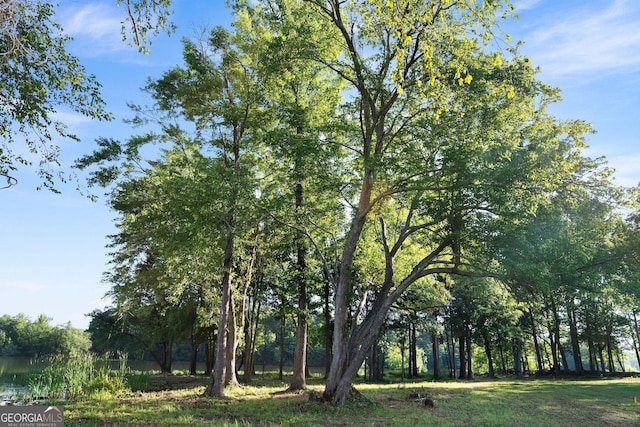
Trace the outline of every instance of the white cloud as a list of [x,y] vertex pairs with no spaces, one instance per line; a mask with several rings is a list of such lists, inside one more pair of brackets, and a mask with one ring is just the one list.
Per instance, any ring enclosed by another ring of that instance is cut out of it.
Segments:
[[90,117],[86,116],[82,114],[67,110],[58,109],[53,113],[51,115],[51,119],[58,121],[64,124],[70,128],[90,123],[94,120]]
[[66,33],[74,38],[75,43],[85,56],[94,56],[126,49],[127,45],[122,40],[121,32],[122,10],[111,4],[93,2],[75,5],[59,11],[60,22]]
[[546,16],[535,29],[525,36],[526,44],[526,51],[533,55],[535,63],[541,65],[544,75],[563,78],[579,75],[581,80],[595,80],[605,76],[639,71],[640,65],[640,3],[635,0],[615,0],[603,9],[598,6],[605,3],[595,2],[591,3],[588,9],[567,9],[562,17]]
[[516,9],[516,12],[535,8],[538,4],[542,2],[544,0],[522,0],[514,2],[514,5]]

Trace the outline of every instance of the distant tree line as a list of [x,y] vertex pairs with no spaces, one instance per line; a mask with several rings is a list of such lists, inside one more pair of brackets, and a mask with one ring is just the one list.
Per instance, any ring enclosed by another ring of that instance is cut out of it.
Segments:
[[91,346],[90,335],[86,332],[72,327],[70,323],[63,326],[52,326],[49,319],[45,315],[41,315],[33,321],[23,314],[19,314],[15,316],[3,315],[0,319],[0,356],[25,357],[35,358],[48,355],[65,354],[75,351],[87,352]]

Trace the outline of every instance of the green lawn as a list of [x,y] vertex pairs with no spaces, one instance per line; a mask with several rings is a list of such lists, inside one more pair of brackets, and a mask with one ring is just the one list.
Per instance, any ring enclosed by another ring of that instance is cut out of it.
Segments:
[[[176,376],[152,376],[146,391],[128,392],[118,397],[103,395],[65,405],[65,425],[173,425],[340,426],[625,426],[640,425],[640,405],[634,402],[634,396],[640,397],[640,378],[572,380],[537,379],[460,382],[418,382],[399,384],[357,384],[365,398],[353,398],[344,407],[309,402],[308,393],[296,394],[276,394],[286,388],[287,383],[270,377],[258,377],[252,385],[230,391],[227,399],[206,398],[202,396],[207,379],[200,377]],[[427,408],[411,396],[415,393],[432,397],[434,408]],[[313,379],[310,386],[311,390],[322,391],[321,379]]]

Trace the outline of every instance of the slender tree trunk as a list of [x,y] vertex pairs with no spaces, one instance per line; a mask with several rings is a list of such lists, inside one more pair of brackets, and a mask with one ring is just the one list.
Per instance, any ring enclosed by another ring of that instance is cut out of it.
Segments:
[[459,336],[459,374],[458,379],[467,379],[466,362],[466,335],[464,329]]
[[[298,294],[298,306],[297,323],[296,340],[294,352],[294,356],[293,377],[289,389],[293,391],[302,390],[306,389],[306,371],[308,327],[307,314],[308,308],[306,278],[306,250],[303,243],[303,237],[298,235],[297,250]],[[303,188],[301,183],[297,183],[295,191],[296,199],[296,210],[299,211],[303,208]]]
[[621,371],[621,372],[625,373],[625,369],[621,356],[620,352],[616,352],[615,356]]
[[230,272],[226,271],[223,278],[222,294],[222,298],[220,310],[220,316],[218,324],[218,330],[216,343],[215,362],[213,373],[210,383],[206,391],[206,395],[219,397],[224,396],[224,392],[226,376],[227,362],[226,357],[228,353],[227,348],[228,344],[229,326],[229,315],[231,301],[232,297],[231,292],[231,279]]
[[514,356],[514,370],[517,378],[521,379],[523,378],[523,374],[521,358],[521,343],[518,339],[514,340],[513,350]]
[[324,377],[327,378],[330,369],[332,357],[332,331],[330,305],[330,283],[328,277],[324,285],[324,305],[323,309],[324,319],[324,324],[325,352],[325,373]]
[[431,338],[432,344],[433,362],[434,368],[434,372],[433,376],[434,380],[441,380],[440,367],[440,358],[439,351],[440,353],[439,344],[439,338],[437,333],[432,333]]
[[453,335],[450,330],[447,341],[451,350],[449,355],[450,369],[450,378],[456,378],[457,376],[457,366],[455,358],[456,347],[455,346],[455,341]]
[[414,321],[410,322],[411,327],[410,332],[411,341],[410,339],[411,346],[411,350],[410,354],[411,360],[411,369],[410,377],[418,377],[419,371],[418,373],[417,356],[417,346],[416,329],[416,325]]
[[583,375],[584,371],[581,354],[580,347],[578,339],[578,334],[576,320],[575,307],[567,307],[570,330],[571,343],[574,363],[575,367],[575,371],[577,375]]
[[255,313],[255,317],[252,337],[251,344],[250,363],[252,375],[256,375],[255,364],[255,357],[257,338],[259,330],[260,319],[261,309],[261,300],[258,300],[257,308]]
[[493,363],[493,359],[491,349],[491,345],[488,334],[485,330],[483,333],[485,351],[488,363],[488,374],[489,378],[495,378],[495,373]]
[[279,356],[279,379],[281,380],[283,379],[284,361],[284,338],[285,330],[286,316],[282,312],[280,322],[280,326],[279,349],[280,347]]
[[401,380],[404,384],[405,380],[405,340],[401,341],[400,349],[401,355]]
[[598,371],[597,364],[597,360],[595,348],[591,336],[587,336],[587,340],[589,355],[589,368],[590,372],[596,372]]
[[615,368],[613,355],[612,336],[612,327],[611,323],[608,323],[606,331],[606,342],[608,362],[608,368],[611,373],[615,372]]
[[296,341],[294,355],[293,378],[289,390],[302,390],[306,389],[306,385],[307,351],[307,334],[308,329],[306,309],[307,304],[306,285],[302,284],[301,287],[299,297],[299,309],[304,310],[304,312],[298,314],[298,322],[296,334]]
[[633,329],[632,334],[636,359],[639,367],[640,369],[640,349],[639,351],[640,343],[640,336],[636,310],[635,312],[635,308],[632,313],[633,315]]
[[172,373],[172,354],[173,340],[164,340],[161,345],[161,356],[160,367],[162,373]]
[[555,340],[555,329],[550,322],[548,324],[549,338],[553,365],[552,370],[554,376],[559,376],[560,372],[559,360],[558,357],[557,344]]
[[375,344],[372,347],[373,360],[371,368],[372,374],[372,381],[382,381],[384,374],[383,366],[384,360],[383,354],[381,348],[379,344],[379,340],[376,340]]
[[230,301],[229,308],[227,342],[226,351],[227,349],[226,360],[227,366],[225,372],[225,387],[230,385],[233,386],[239,386],[239,382],[237,378],[236,363],[236,356],[238,343],[237,328],[235,305],[232,294]]
[[537,368],[540,375],[544,370],[544,366],[538,340],[537,332],[535,324],[535,319],[533,315],[532,311],[530,308],[529,313],[532,331],[532,335],[534,346],[536,356]]
[[561,358],[563,366],[563,371],[565,374],[569,372],[569,367],[565,349],[564,345],[563,345],[559,343],[558,345]]
[[503,347],[503,339],[500,339],[498,348],[499,350],[500,361],[502,370],[502,373],[505,374],[507,373],[507,368]]
[[604,374],[606,371],[604,355],[603,351],[604,349],[604,344],[598,343],[597,345],[600,362],[600,372]]
[[414,378],[413,371],[414,373],[413,360],[413,350],[414,350],[412,333],[412,322],[410,319],[407,326],[408,328],[407,334],[408,336],[408,365],[407,369],[408,375],[407,373],[408,378]]
[[[253,319],[255,304],[255,300],[249,292],[253,283],[256,288],[253,277],[254,266],[256,262],[257,252],[256,245],[252,245],[250,249],[250,261],[246,276],[242,297],[240,314],[241,324],[236,330],[243,330],[245,344],[240,364],[244,367],[243,379],[246,383],[250,383],[252,378],[253,373],[251,364],[252,344],[253,332],[252,334],[253,324]],[[259,227],[256,227],[256,237],[259,233]],[[255,295],[255,290],[251,292]]]
[[209,376],[213,374],[215,359],[216,337],[216,333],[214,333],[213,328],[208,328],[205,349],[205,375]]
[[246,297],[247,301],[244,306],[247,306],[247,318],[244,325],[245,348],[242,357],[242,364],[244,368],[243,377],[243,381],[248,384],[252,381],[253,371],[252,363],[251,361],[253,353],[253,329],[255,309],[255,301],[249,295]]
[[192,328],[190,336],[190,344],[191,348],[189,369],[190,375],[197,375],[197,366],[198,346],[198,342],[195,334],[193,328]]
[[472,332],[469,325],[466,329],[466,339],[467,361],[467,379],[474,380],[473,374],[472,355],[472,341],[471,336]]

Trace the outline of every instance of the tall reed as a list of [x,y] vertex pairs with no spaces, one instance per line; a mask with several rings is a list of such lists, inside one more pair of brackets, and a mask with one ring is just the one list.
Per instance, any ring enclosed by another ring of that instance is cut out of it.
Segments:
[[45,368],[41,371],[33,374],[28,382],[27,391],[27,398],[32,399],[42,398],[53,399],[77,399],[98,392],[105,392],[116,395],[122,392],[126,387],[124,375],[126,367],[126,355],[121,358],[118,370],[110,370],[107,357],[99,357],[93,353],[83,352],[71,352],[70,354],[49,356],[45,361]]

